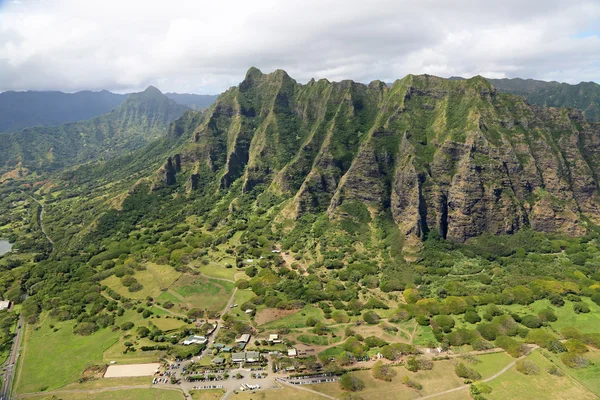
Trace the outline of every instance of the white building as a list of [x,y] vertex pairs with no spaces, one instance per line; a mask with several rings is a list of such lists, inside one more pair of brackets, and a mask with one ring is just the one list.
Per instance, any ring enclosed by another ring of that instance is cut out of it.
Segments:
[[248,343],[250,340],[250,334],[243,334],[239,337],[241,338],[236,339],[236,343]]
[[0,310],[2,310],[9,309],[10,307],[10,303],[12,303],[8,300],[2,300],[4,301],[0,301]]
[[205,344],[209,341],[208,340],[207,338],[203,336],[191,335],[185,341],[184,339],[183,345],[200,344]]

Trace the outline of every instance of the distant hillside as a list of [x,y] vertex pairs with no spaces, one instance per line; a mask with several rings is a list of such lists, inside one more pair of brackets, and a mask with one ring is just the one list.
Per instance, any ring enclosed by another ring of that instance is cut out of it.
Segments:
[[203,95],[184,93],[181,94],[177,93],[166,93],[165,95],[169,98],[180,104],[184,105],[196,110],[201,109],[206,109],[214,103],[218,97],[218,95]]
[[[515,78],[511,79],[495,79],[485,78],[500,92],[513,94],[525,97],[530,104],[549,107],[567,107],[582,110],[587,120],[594,122],[600,121],[600,85],[594,82],[583,82],[573,85],[565,83],[540,81],[541,80]],[[451,80],[459,80],[465,78],[457,77],[452,77]]]
[[85,91],[74,93],[66,93],[55,91],[47,91],[39,92],[35,91],[17,92],[11,91],[0,93],[0,132],[8,132],[21,130],[27,127],[38,126],[54,126],[69,122],[86,120],[109,112],[118,106],[126,99],[127,95],[117,94],[104,90],[99,92]]
[[168,125],[183,115],[188,108],[169,99],[157,89],[151,86],[143,92],[129,95],[125,101],[111,112],[86,121],[69,123],[53,127],[40,127],[28,128],[19,132],[0,134],[0,171],[11,169],[18,165],[33,170],[41,170],[56,169],[92,160],[115,156],[131,150],[139,148],[164,134]]

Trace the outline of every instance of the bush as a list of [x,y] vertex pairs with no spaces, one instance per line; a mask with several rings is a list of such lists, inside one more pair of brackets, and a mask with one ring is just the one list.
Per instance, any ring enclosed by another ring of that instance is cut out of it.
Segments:
[[379,322],[380,318],[378,314],[373,311],[368,311],[363,314],[363,320],[368,324],[375,324]]
[[583,368],[587,367],[590,363],[586,358],[576,353],[566,352],[561,355],[561,361],[567,366],[571,368]]
[[549,308],[547,308],[542,310],[538,313],[538,317],[543,323],[548,322],[553,322],[557,321],[557,317],[553,310]]
[[455,325],[455,321],[453,317],[449,315],[439,315],[434,318],[434,322],[441,328],[444,333],[449,333]]
[[471,344],[473,348],[473,350],[479,351],[493,349],[494,345],[488,341],[482,338],[476,338]]
[[576,314],[585,313],[589,313],[590,311],[590,309],[587,303],[581,302],[577,302],[573,303],[573,309]]
[[495,341],[496,346],[502,348],[510,355],[515,358],[516,358],[522,355],[526,352],[527,348],[523,345],[515,340],[507,336],[499,336]]
[[481,321],[481,318],[477,312],[470,310],[465,313],[465,318],[464,316],[465,321],[471,323],[471,324],[475,324]]
[[134,323],[129,321],[124,323],[123,323],[120,328],[124,331],[132,329],[134,327]]
[[385,365],[379,360],[372,368],[372,374],[375,379],[381,380],[389,382],[395,377],[397,373],[394,369],[387,365]]
[[354,376],[349,373],[346,373],[340,377],[339,384],[341,389],[346,391],[350,391],[354,392],[363,390],[365,386],[363,382],[358,378]]
[[555,365],[550,365],[546,370],[550,375],[559,376],[564,376],[564,374],[562,370]]
[[409,376],[405,375],[401,378],[401,382],[405,385],[409,387],[417,390],[421,390],[423,387],[421,384],[413,380],[411,380]]
[[538,317],[533,315],[526,315],[522,317],[521,324],[531,329],[539,328],[542,324]]
[[533,361],[525,359],[520,359],[522,360],[517,360],[516,365],[516,370],[526,375],[537,375],[539,372],[539,368]]
[[465,379],[469,379],[473,381],[481,379],[481,375],[475,370],[460,362],[455,367],[455,372],[457,376]]
[[98,326],[94,323],[90,322],[81,322],[75,326],[73,332],[78,335],[84,336],[88,336],[92,334],[98,330]]
[[577,354],[582,354],[588,352],[589,350],[585,344],[581,340],[575,339],[568,339],[564,344],[567,350],[570,352]]

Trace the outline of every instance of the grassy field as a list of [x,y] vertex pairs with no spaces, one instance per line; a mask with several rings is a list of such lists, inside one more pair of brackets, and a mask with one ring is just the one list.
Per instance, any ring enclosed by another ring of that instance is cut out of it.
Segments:
[[58,330],[54,333],[50,326],[49,320],[44,320],[40,325],[39,329],[35,330],[29,325],[27,327],[25,349],[22,355],[22,370],[15,387],[18,393],[25,393],[56,389],[77,380],[88,366],[102,362],[104,352],[116,342],[119,336],[119,332],[113,332],[109,329],[103,329],[90,336],[79,336],[72,333],[74,322],[52,322]]
[[207,265],[199,265],[198,268],[200,272],[204,275],[211,277],[230,280],[231,281],[235,281],[235,277],[236,269],[234,268],[226,268],[225,266],[214,263],[211,263]]
[[[67,392],[57,393],[57,397],[62,400],[121,400],[125,399],[146,400],[183,400],[184,398],[182,391],[149,388],[147,389],[135,389],[107,391],[94,393],[69,393]],[[51,395],[49,394],[42,394],[40,395],[24,397],[28,399],[42,399]]]
[[536,301],[530,305],[526,306],[516,304],[501,307],[509,310],[512,312],[517,312],[521,314],[536,314],[541,310],[549,307],[553,309],[558,319],[556,322],[549,323],[551,327],[558,331],[566,327],[574,327],[585,333],[600,332],[600,307],[588,298],[582,296],[582,300],[589,305],[591,312],[587,313],[577,314],[573,312],[573,303],[570,301],[565,301],[564,307],[557,307],[551,306],[550,302],[546,299]]
[[[358,371],[352,373],[364,382],[365,386],[364,390],[358,393],[364,400],[399,399],[412,399],[440,392],[463,385],[463,380],[455,375],[454,370],[454,364],[450,361],[439,361],[434,363],[433,369],[429,371],[420,371],[416,373],[409,372],[403,367],[393,367],[398,372],[391,382],[387,382],[374,379],[370,370]],[[338,383],[312,384],[310,388],[325,394],[338,398],[342,396],[344,392],[340,388]],[[412,379],[422,384],[423,388],[420,392],[409,388],[400,382],[403,375],[407,375]],[[469,398],[467,397],[454,397],[457,398]]]
[[146,263],[147,269],[142,271],[136,271],[134,277],[143,287],[140,291],[131,293],[128,288],[122,285],[120,277],[112,276],[102,281],[102,283],[108,286],[121,295],[133,299],[144,299],[148,296],[155,298],[160,296],[162,292],[171,286],[182,274],[174,269],[174,268],[168,265],[160,265],[152,263]]
[[[229,397],[236,400],[279,400],[283,399],[288,400],[312,400],[319,397],[312,393],[289,387],[285,387],[281,389],[265,390],[254,392],[240,392]],[[310,385],[311,390],[314,385]]]
[[196,390],[190,391],[191,397],[192,395],[192,400],[220,400],[223,396],[225,393],[225,391],[220,389],[212,389],[210,390]]
[[145,377],[137,377],[115,378],[102,378],[88,381],[81,383],[78,382],[72,383],[61,388],[61,390],[90,390],[123,386],[137,386],[146,385],[150,386],[152,381],[152,377],[147,376]]
[[513,367],[508,371],[496,379],[488,383],[492,388],[492,393],[484,396],[491,400],[496,399],[500,400],[513,399],[527,400],[552,399],[579,399],[577,400],[597,399],[597,396],[590,392],[582,385],[567,375],[562,377],[558,377],[551,375],[546,372],[546,368],[553,364],[537,351],[533,351],[527,358],[532,361],[539,367],[540,371],[539,375],[525,375],[519,372]]
[[599,397],[600,397],[600,351],[598,350],[590,349],[590,352],[584,354],[584,357],[590,360],[594,364],[585,368],[579,369],[569,368],[562,363],[559,356],[545,351],[543,354],[563,370],[567,374],[582,384]]
[[483,379],[485,379],[493,375],[509,364],[514,360],[511,356],[504,352],[475,356],[477,362],[473,364],[466,362],[467,365],[478,371],[481,375]]
[[307,318],[312,317],[316,318],[318,320],[323,320],[323,314],[322,310],[314,306],[308,306],[295,313],[282,318],[275,321],[270,322],[261,326],[261,327],[266,329],[291,328],[299,328],[306,327],[306,322]]
[[234,288],[234,284],[230,282],[198,276],[186,275],[182,275],[171,287],[168,291],[161,293],[157,300],[162,303],[169,301],[178,306],[174,311],[196,308],[206,309],[216,311],[222,311],[230,297]]
[[187,324],[183,321],[172,318],[167,318],[163,317],[161,318],[155,318],[150,321],[155,325],[155,326],[164,331],[168,331],[177,330],[182,328],[186,326],[192,326]]

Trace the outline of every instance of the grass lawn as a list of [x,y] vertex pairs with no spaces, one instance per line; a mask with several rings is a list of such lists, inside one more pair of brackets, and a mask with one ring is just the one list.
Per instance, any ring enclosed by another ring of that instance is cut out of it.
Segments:
[[489,354],[476,356],[475,359],[479,361],[473,364],[466,362],[466,364],[478,371],[482,376],[483,379],[487,378],[493,375],[515,360],[509,355],[505,352],[500,352]]
[[38,330],[34,330],[31,326],[27,325],[25,348],[22,355],[22,361],[21,372],[15,386],[17,393],[25,393],[56,389],[77,380],[88,366],[103,362],[103,353],[116,342],[119,336],[120,332],[113,332],[109,329],[103,329],[89,336],[82,336],[74,335],[72,330],[74,325],[74,321],[61,322],[51,321],[59,331],[54,332],[50,327],[50,319],[44,319]]
[[504,374],[489,383],[492,388],[492,393],[484,396],[491,400],[496,399],[500,400],[511,399],[529,400],[550,399],[579,399],[577,400],[597,399],[597,396],[592,393],[579,383],[567,375],[560,377],[553,376],[546,372],[546,368],[553,364],[538,351],[534,351],[527,358],[532,361],[539,367],[540,371],[539,375],[525,375],[517,371],[514,366]]
[[[450,361],[436,361],[432,370],[428,371],[420,371],[416,373],[410,372],[403,367],[393,367],[398,372],[391,382],[387,382],[374,379],[370,370],[358,371],[351,373],[363,381],[366,388],[358,393],[364,400],[399,399],[412,399],[427,395],[438,393],[449,389],[463,385],[463,380],[455,375],[454,370],[454,364]],[[340,399],[344,392],[341,390],[338,382],[312,385],[309,388]],[[407,375],[412,379],[422,384],[423,388],[420,392],[409,388],[400,382],[403,375]],[[459,399],[468,397],[462,397],[453,397]]]
[[185,274],[180,277],[170,288],[169,290],[161,293],[157,300],[162,304],[168,300],[178,306],[170,310],[174,312],[184,314],[186,309],[196,308],[207,309],[214,311],[222,311],[232,294],[234,287],[234,283],[220,280]]
[[220,400],[226,392],[220,389],[211,389],[209,390],[194,390],[190,391],[191,397],[192,395],[192,400]]
[[121,279],[113,275],[101,282],[108,286],[124,297],[135,299],[144,299],[148,296],[155,298],[161,296],[162,290],[168,288],[182,275],[173,268],[168,265],[162,265],[151,263],[146,264],[147,269],[142,271],[136,271],[134,277],[143,287],[139,292],[129,292],[128,288],[122,285]]
[[152,377],[147,376],[145,377],[136,377],[114,378],[103,378],[87,381],[82,383],[76,382],[65,386],[60,390],[89,390],[123,386],[130,386],[151,385]]
[[[114,390],[94,393],[71,393],[67,392],[61,393],[57,393],[58,398],[62,400],[121,400],[125,399],[148,400],[184,400],[183,392],[176,390],[170,390],[149,388],[147,389]],[[35,396],[27,396],[28,399],[42,399],[45,397],[50,396],[50,394],[42,394]]]
[[600,306],[599,306],[586,297],[582,297],[582,301],[586,303],[590,308],[591,313],[579,314],[573,313],[573,303],[570,301],[565,301],[565,305],[561,307],[552,306],[549,301],[545,299],[536,301],[530,305],[526,306],[519,305],[501,306],[501,307],[520,314],[536,314],[541,310],[549,307],[553,309],[558,319],[558,320],[549,324],[556,332],[566,327],[574,327],[585,333],[589,333],[600,332]]
[[590,360],[594,364],[585,368],[577,369],[567,367],[561,362],[560,357],[554,354],[544,351],[544,355],[551,360],[566,373],[589,389],[591,391],[600,397],[600,351],[590,348],[590,352],[584,354],[584,357]]
[[180,329],[185,326],[192,326],[187,324],[183,321],[173,318],[165,318],[164,316],[160,318],[155,318],[151,319],[152,323],[161,330],[166,332],[169,331],[176,330]]
[[[288,400],[312,400],[319,397],[312,393],[289,387],[285,387],[281,389],[264,390],[253,392],[239,392],[231,396],[230,399],[241,400],[279,400],[283,399]],[[308,389],[314,389],[314,385],[309,385]]]
[[301,328],[306,327],[306,321],[309,317],[313,317],[320,321],[324,319],[322,310],[317,307],[313,306],[308,306],[295,313],[284,317],[275,321],[270,322],[261,326],[263,328],[268,329],[291,328]]
[[226,268],[224,265],[220,265],[215,263],[211,263],[207,265],[199,265],[198,268],[200,272],[204,275],[211,277],[230,280],[231,281],[235,280],[234,275],[235,277],[236,269],[234,268]]

